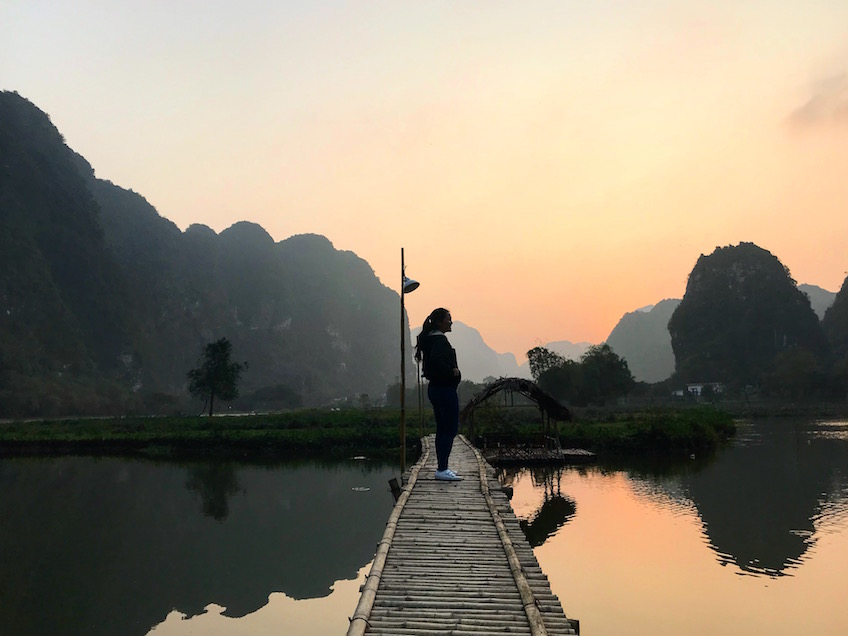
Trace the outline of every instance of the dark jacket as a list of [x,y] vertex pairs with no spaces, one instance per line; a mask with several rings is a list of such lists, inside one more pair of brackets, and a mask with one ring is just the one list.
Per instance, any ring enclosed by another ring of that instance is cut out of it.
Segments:
[[421,338],[419,344],[423,359],[423,374],[432,384],[442,386],[457,386],[461,380],[461,375],[454,375],[454,369],[458,368],[456,353],[444,333],[431,333]]

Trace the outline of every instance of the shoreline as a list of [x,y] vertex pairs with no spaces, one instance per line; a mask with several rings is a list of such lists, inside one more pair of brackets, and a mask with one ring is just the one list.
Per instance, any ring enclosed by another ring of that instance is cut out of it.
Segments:
[[[215,458],[247,461],[307,458],[341,458],[363,455],[376,459],[398,458],[400,448],[398,427],[400,412],[396,409],[347,409],[343,410],[304,410],[272,414],[248,414],[237,417],[156,417],[73,418],[0,422],[0,457],[84,455],[117,455],[167,459],[174,458]],[[574,422],[559,422],[560,443],[564,447],[582,447],[604,457],[652,454],[671,456],[717,448],[734,435],[733,416],[722,410],[708,407],[648,409],[636,410],[609,409],[577,412]],[[524,442],[539,438],[539,423],[528,420],[536,412],[528,408],[508,423],[499,422],[500,431],[484,426],[477,437],[492,443]],[[413,458],[420,445],[418,413],[408,414],[406,444],[408,459]],[[425,421],[424,435],[435,431],[431,414]]]

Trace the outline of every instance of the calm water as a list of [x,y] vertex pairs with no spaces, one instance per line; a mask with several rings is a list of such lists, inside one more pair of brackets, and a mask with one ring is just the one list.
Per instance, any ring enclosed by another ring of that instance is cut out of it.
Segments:
[[[202,635],[343,634],[393,502],[386,483],[398,469],[369,462],[304,463],[264,466],[224,463],[173,464],[115,459],[0,460],[0,634]],[[515,487],[513,503],[542,566],[569,614],[581,620],[582,633],[593,636],[699,634],[848,635],[845,577],[848,572],[848,422],[810,423],[777,419],[742,428],[736,444],[711,459],[693,459],[670,466],[505,471],[500,477]]]
[[711,460],[692,460],[681,466],[643,470],[590,469],[507,473],[503,478],[515,484],[514,508],[527,527],[537,558],[569,615],[580,619],[582,633],[597,636],[628,634],[662,635],[787,635],[807,634],[843,636],[848,634],[848,607],[845,583],[848,572],[848,422],[811,423],[800,421],[775,420],[742,427],[735,445]]
[[0,636],[87,635],[127,636],[152,634],[343,634],[358,591],[357,576],[372,557],[394,502],[386,484],[398,470],[366,461],[261,466],[226,463],[175,464],[144,461],[71,457],[52,459],[0,459]]

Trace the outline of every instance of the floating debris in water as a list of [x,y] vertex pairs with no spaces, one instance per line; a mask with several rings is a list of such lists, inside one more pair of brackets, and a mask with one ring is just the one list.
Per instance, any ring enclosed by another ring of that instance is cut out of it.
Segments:
[[366,492],[370,491],[370,487],[363,487],[359,486],[361,487],[352,487],[351,490],[355,492]]

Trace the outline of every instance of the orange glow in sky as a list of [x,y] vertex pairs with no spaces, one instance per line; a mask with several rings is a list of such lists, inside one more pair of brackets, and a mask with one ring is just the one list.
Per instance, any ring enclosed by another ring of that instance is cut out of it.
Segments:
[[401,246],[405,248],[407,274],[423,283],[405,302],[414,327],[437,305],[451,308],[454,318],[478,329],[490,347],[522,356],[531,346],[554,340],[602,342],[624,313],[666,298],[681,298],[694,261],[718,247],[750,240],[778,256],[797,281],[838,291],[848,271],[848,178],[848,4],[842,0],[789,0],[750,4],[722,0],[567,3],[559,2],[277,2],[204,3],[8,0],[0,6],[0,89],[15,90],[48,113],[71,147],[89,160],[99,177],[138,192],[181,229],[198,222],[220,231],[243,219],[259,223],[278,241],[299,233],[318,233],[367,260],[385,285],[399,290]]

